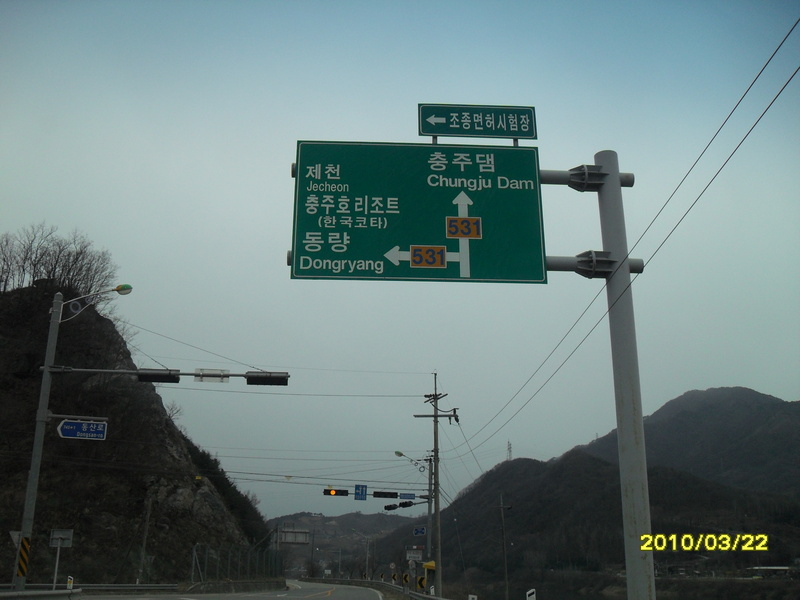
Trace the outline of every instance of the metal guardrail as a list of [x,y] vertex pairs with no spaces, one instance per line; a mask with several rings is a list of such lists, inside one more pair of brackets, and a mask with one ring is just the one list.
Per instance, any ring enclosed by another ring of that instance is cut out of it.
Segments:
[[135,593],[180,592],[192,590],[196,593],[215,592],[232,592],[285,589],[285,579],[281,577],[268,580],[240,581],[215,581],[190,584],[81,584],[80,588],[68,590],[61,584],[57,590],[51,590],[52,584],[28,584],[24,592],[13,591],[9,586],[0,586],[0,600],[30,599],[41,600],[72,600],[73,596],[77,599],[79,594],[90,595],[96,592],[118,593],[122,595]]
[[81,587],[70,590],[44,590],[22,591],[14,591],[0,592],[0,599],[7,600],[33,598],[40,600],[50,598],[62,600],[69,598],[81,596],[82,591]]
[[62,600],[67,600],[84,592],[104,591],[125,593],[130,592],[166,592],[179,591],[179,584],[82,584],[79,588],[67,589],[62,585],[53,591],[51,584],[26,584],[26,590],[21,592],[0,587],[0,600],[13,600],[17,598],[34,598],[38,600],[50,598]]
[[406,587],[384,582],[372,580],[356,579],[320,578],[312,578],[304,577],[300,580],[318,583],[330,583],[342,585],[351,585],[361,587],[368,587],[380,590],[390,591],[397,594],[403,595],[414,600],[448,600],[444,598],[416,592],[406,588]]
[[83,590],[90,591],[118,591],[122,592],[129,591],[178,591],[180,586],[176,583],[171,584],[82,584]]

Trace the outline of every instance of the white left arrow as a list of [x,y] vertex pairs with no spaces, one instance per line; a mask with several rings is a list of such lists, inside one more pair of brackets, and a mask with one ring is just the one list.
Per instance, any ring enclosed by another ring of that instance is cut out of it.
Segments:
[[425,121],[427,121],[432,125],[440,124],[446,122],[446,118],[442,117],[437,117],[433,115],[432,115]]
[[399,246],[395,246],[383,255],[391,262],[396,266],[399,266],[400,261],[410,261],[410,251],[401,251]]
[[[400,262],[402,261],[411,262],[411,252],[400,250],[400,246],[395,246],[383,255],[396,266],[399,266]],[[459,252],[455,252],[445,251],[445,258],[446,262],[460,262],[461,258]]]

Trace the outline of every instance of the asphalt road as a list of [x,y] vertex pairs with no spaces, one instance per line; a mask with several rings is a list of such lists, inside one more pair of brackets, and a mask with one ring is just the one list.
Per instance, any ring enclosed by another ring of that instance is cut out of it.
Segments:
[[217,593],[191,594],[123,595],[99,595],[91,594],[90,600],[238,600],[263,600],[280,598],[291,599],[325,599],[329,598],[333,600],[382,600],[383,596],[376,590],[360,587],[319,583],[313,583],[287,580],[288,589],[259,592],[252,592],[232,594]]

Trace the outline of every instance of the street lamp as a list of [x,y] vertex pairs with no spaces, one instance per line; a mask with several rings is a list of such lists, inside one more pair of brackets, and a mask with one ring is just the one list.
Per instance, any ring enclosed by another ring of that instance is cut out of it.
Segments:
[[431,468],[432,457],[426,458],[427,466],[416,460],[406,455],[401,451],[394,451],[395,455],[402,458],[406,458],[410,462],[417,467],[420,472],[428,471],[427,509],[426,544],[426,555],[428,560],[435,558],[431,555],[432,543],[432,537],[433,529],[432,525],[433,507],[433,471]]
[[[75,317],[89,305],[94,303],[96,297],[102,294],[115,292],[121,295],[128,295],[132,290],[132,286],[123,284],[111,289],[78,297],[66,302],[74,314],[66,319],[62,319],[63,296],[59,291],[55,294],[51,310],[51,316],[36,420],[30,470],[28,477],[22,523],[14,573],[14,590],[24,592],[30,555],[32,530],[36,503],[45,429],[48,418],[48,411],[51,380],[51,368],[54,363],[56,347],[60,323]],[[91,299],[83,305],[79,300]]]

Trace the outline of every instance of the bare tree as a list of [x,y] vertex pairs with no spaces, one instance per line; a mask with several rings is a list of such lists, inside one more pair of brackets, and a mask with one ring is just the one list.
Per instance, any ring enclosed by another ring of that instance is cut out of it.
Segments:
[[49,279],[60,289],[81,295],[108,288],[116,276],[116,265],[112,262],[110,253],[106,250],[97,250],[85,235],[75,230],[67,237],[57,236],[57,228],[41,223],[24,228],[13,234],[5,233],[0,236],[0,291],[4,292],[33,285],[36,280]]
[[11,280],[11,275],[14,270],[15,257],[14,254],[14,240],[11,234],[5,233],[0,236],[0,292],[6,292],[13,288]]
[[166,413],[170,420],[175,421],[181,417],[183,413],[183,407],[175,402],[176,401],[172,400],[165,406]]

